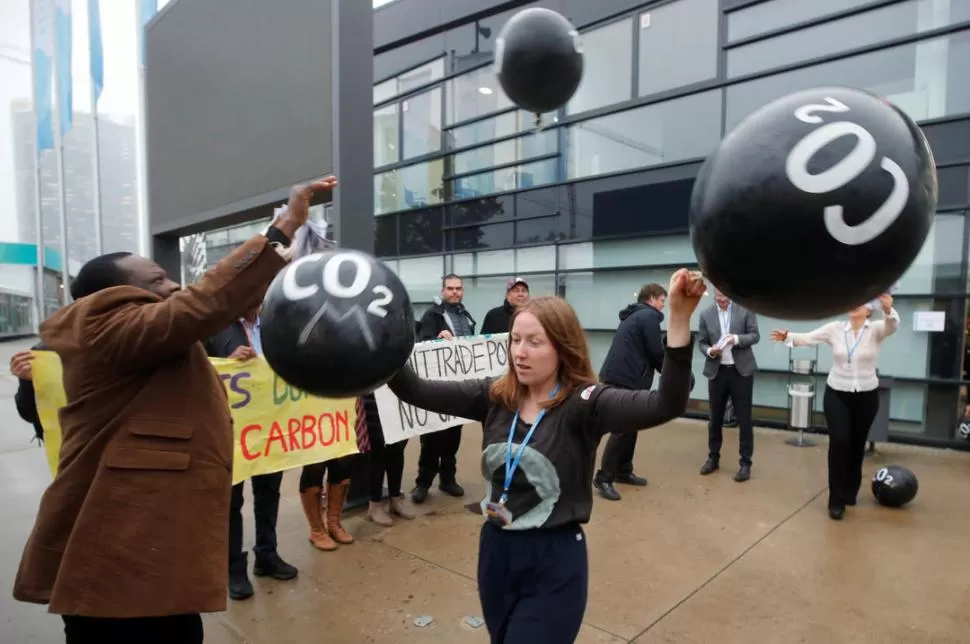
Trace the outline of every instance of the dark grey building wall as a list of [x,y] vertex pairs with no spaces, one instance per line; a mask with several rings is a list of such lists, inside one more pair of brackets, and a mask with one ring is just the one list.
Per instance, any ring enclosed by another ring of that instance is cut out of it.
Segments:
[[286,198],[290,184],[327,174],[333,170],[331,154],[331,2],[324,0],[292,0],[278,4],[259,0],[179,0],[152,22],[146,32],[146,93],[149,199],[153,233],[223,225],[254,216],[246,211]]

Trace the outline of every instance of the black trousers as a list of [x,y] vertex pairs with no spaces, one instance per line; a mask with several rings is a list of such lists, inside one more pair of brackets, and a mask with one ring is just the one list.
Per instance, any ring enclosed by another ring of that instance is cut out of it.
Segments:
[[867,437],[871,426],[878,412],[879,398],[877,390],[861,392],[847,392],[835,390],[827,386],[823,397],[823,408],[829,432],[828,467],[829,497],[828,508],[842,508],[847,504],[855,501],[862,483],[862,467]]
[[368,423],[368,434],[370,442],[369,463],[369,484],[370,500],[376,503],[383,500],[383,489],[385,474],[387,479],[388,497],[393,498],[401,496],[404,465],[405,458],[404,453],[408,441],[404,440],[390,445],[385,444],[382,428],[379,423]]
[[488,521],[481,528],[478,567],[478,589],[484,617],[492,644],[574,644],[581,626],[588,597],[588,559],[585,535],[579,523],[552,529],[505,530]]
[[728,397],[732,400],[739,427],[739,452],[741,465],[751,466],[754,448],[754,441],[752,419],[753,376],[742,376],[733,365],[720,365],[716,376],[709,380],[709,402],[710,406],[709,437],[709,457],[719,458],[723,439],[723,424]]
[[318,487],[323,487],[325,474],[328,476],[327,481],[331,484],[336,484],[350,479],[352,472],[349,459],[357,455],[355,454],[323,462],[304,466],[301,472],[299,487],[301,493],[311,488]]
[[[257,475],[250,478],[253,499],[255,526],[255,541],[254,554],[257,559],[277,553],[277,538],[276,531],[283,471],[264,475]],[[247,558],[243,550],[243,527],[242,508],[244,504],[243,488],[245,481],[232,486],[229,526],[229,563],[230,571],[246,570]]]
[[595,477],[595,483],[607,482],[611,483],[619,476],[630,476],[633,472],[633,462],[638,432],[625,432],[621,433],[611,433],[609,437],[601,459],[601,466]]
[[462,425],[442,429],[436,432],[420,436],[421,447],[416,480],[416,485],[430,488],[435,476],[439,476],[439,483],[455,482],[456,478],[457,464],[457,453],[460,446]]
[[202,620],[200,614],[187,614],[170,616],[121,619],[72,616],[62,616],[65,626],[66,644],[202,644],[204,636]]

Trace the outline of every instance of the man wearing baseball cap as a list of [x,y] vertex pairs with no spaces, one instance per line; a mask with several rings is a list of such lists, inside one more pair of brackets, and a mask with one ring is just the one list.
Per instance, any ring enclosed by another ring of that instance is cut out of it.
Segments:
[[509,332],[513,313],[517,307],[524,305],[529,300],[529,284],[521,277],[511,277],[507,283],[507,289],[505,299],[501,305],[490,310],[485,316],[481,329],[481,334],[493,334]]

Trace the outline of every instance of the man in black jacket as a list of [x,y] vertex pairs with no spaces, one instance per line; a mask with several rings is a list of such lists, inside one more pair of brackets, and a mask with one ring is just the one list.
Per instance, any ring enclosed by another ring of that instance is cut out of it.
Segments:
[[32,424],[35,432],[35,438],[42,443],[44,439],[44,431],[37,412],[35,393],[32,378],[32,362],[33,358],[32,351],[48,349],[43,343],[38,343],[26,351],[20,351],[11,356],[9,368],[12,375],[18,378],[19,385],[15,397],[15,402],[18,413],[24,421]]
[[507,291],[503,304],[488,311],[483,321],[480,333],[485,334],[497,334],[510,332],[511,318],[517,308],[525,304],[529,297],[529,285],[523,278],[513,277],[507,282]]
[[[665,288],[658,284],[647,284],[640,289],[636,303],[628,306],[619,312],[620,322],[600,372],[600,378],[604,383],[630,389],[651,389],[655,372],[661,371],[664,357],[664,344],[660,324],[664,318],[662,311],[667,295]],[[637,436],[636,432],[611,434],[602,457],[600,470],[595,475],[594,484],[604,498],[611,500],[620,500],[622,496],[614,489],[614,481],[639,486],[647,486],[647,480],[633,473],[633,459]]]
[[[293,579],[298,573],[298,569],[284,561],[277,553],[277,523],[283,471],[254,476],[250,479],[252,491],[255,525],[254,574],[281,580]],[[252,310],[218,334],[203,342],[209,357],[243,360],[251,359],[262,353],[260,334],[258,308]],[[244,481],[232,486],[229,527],[229,597],[235,600],[247,599],[255,593],[248,575],[248,556],[243,550],[243,532],[242,507],[244,502],[243,489]]]
[[[420,436],[421,447],[416,484],[411,493],[412,502],[419,504],[424,502],[435,476],[439,476],[439,489],[449,495],[459,497],[464,496],[464,489],[456,481],[457,455],[460,446],[462,426],[458,425]],[[441,302],[425,311],[420,323],[420,339],[424,341],[436,339],[450,340],[456,337],[475,335],[476,322],[462,303],[463,297],[463,282],[457,275],[449,274],[442,279]]]

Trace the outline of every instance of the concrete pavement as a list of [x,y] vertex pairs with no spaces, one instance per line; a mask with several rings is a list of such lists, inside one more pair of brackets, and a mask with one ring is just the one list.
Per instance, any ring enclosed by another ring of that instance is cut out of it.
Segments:
[[[616,504],[598,498],[587,531],[590,554],[590,595],[580,643],[749,643],[958,644],[970,638],[970,579],[966,549],[970,539],[970,454],[888,445],[864,465],[867,478],[882,464],[901,463],[919,476],[920,493],[908,509],[894,510],[877,507],[865,481],[859,503],[842,522],[829,521],[825,508],[825,437],[815,449],[786,446],[787,433],[757,429],[753,479],[741,485],[733,481],[737,431],[726,430],[721,472],[706,478],[697,474],[706,454],[706,426],[695,421],[678,421],[639,435],[636,466],[651,481],[647,488],[618,487],[625,498]],[[484,490],[477,459],[480,430],[474,425],[465,429],[458,474],[467,491],[465,499],[446,498],[435,490],[417,520],[382,529],[355,512],[345,522],[358,541],[329,554],[310,547],[297,493],[298,472],[286,473],[278,530],[281,555],[300,569],[299,577],[289,583],[253,578],[258,593],[250,601],[232,602],[225,613],[206,616],[206,641],[213,644],[424,643],[488,642],[485,627],[471,628],[462,620],[480,614],[475,583],[477,537],[481,519],[462,506],[480,499]],[[31,443],[32,429],[17,417],[12,398],[17,382],[6,374],[9,355],[30,341],[0,344],[0,410],[5,421],[0,439],[0,619],[3,644],[50,644],[63,641],[61,622],[42,607],[16,603],[9,593],[24,541],[31,528],[38,500],[50,478],[42,449]],[[418,451],[417,440],[407,448],[406,492],[412,486]],[[245,512],[247,540],[253,538],[249,489]],[[435,620],[423,629],[413,623],[422,615]]]

